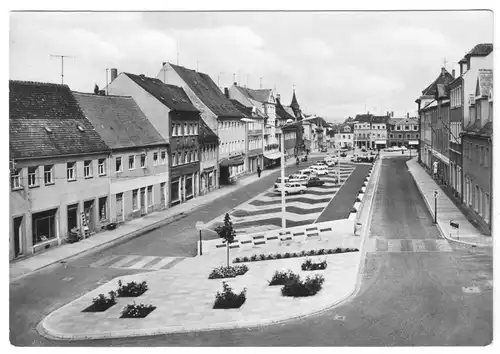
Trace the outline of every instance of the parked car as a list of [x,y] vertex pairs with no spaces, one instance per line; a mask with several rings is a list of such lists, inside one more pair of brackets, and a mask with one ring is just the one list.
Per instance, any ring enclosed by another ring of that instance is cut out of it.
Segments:
[[306,168],[306,169],[301,170],[296,173],[299,174],[309,176],[316,176],[318,175],[316,171],[315,170],[310,168]]
[[[276,188],[282,183],[281,181],[281,177],[278,177],[275,182],[274,184],[274,188]],[[285,183],[288,183],[289,182],[289,178],[287,177],[285,177]]]
[[339,155],[342,157],[346,157],[347,156],[346,152],[343,152]]
[[366,147],[362,147],[361,151],[364,152],[368,151],[367,150]]
[[316,162],[310,167],[315,166],[327,166],[327,163],[324,161],[318,161]]
[[311,177],[307,182],[306,186],[309,187],[320,186],[324,184],[326,182],[317,177]]
[[401,147],[397,146],[393,146],[392,149],[393,147],[393,151],[401,151]]
[[314,166],[314,165],[309,168],[314,169],[317,174],[318,175],[328,175],[328,167],[326,166]]
[[325,158],[325,162],[326,166],[331,167],[332,167],[337,165],[337,161],[331,158],[327,158],[326,160]]
[[[306,191],[306,186],[296,182],[292,183],[285,183],[284,186],[284,191],[286,195],[293,194],[304,194]],[[275,193],[281,193],[282,191],[283,185],[279,185],[276,189],[275,187]]]
[[396,150],[392,147],[388,147],[383,150],[386,152],[392,152]]
[[300,174],[292,174],[288,176],[288,182],[291,183],[295,183],[295,182],[306,185],[309,179],[310,178],[306,175]]
[[400,150],[401,150],[405,151],[409,149],[405,146],[401,146]]

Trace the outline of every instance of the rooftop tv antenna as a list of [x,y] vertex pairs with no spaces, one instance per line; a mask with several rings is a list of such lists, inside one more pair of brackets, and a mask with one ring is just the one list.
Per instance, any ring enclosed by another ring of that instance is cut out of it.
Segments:
[[50,55],[51,58],[60,58],[61,60],[61,83],[64,84],[64,58],[74,58],[74,56],[64,55]]

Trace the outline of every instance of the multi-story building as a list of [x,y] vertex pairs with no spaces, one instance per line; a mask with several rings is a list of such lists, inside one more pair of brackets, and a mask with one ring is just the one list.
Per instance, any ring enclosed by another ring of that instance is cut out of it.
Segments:
[[460,75],[448,85],[447,89],[450,93],[450,141],[449,146],[451,186],[456,196],[463,201],[462,164],[462,147],[460,135],[464,127],[470,123],[469,106],[476,101],[470,98],[470,94],[473,93],[476,87],[476,80],[479,69],[493,69],[493,45],[489,43],[477,45],[469,51],[459,63],[460,67]]
[[84,236],[98,231],[109,222],[109,167],[107,161],[111,151],[84,115],[68,86],[59,84],[13,81],[9,81],[9,88],[9,152],[11,165],[10,220],[10,259],[32,254],[63,243],[71,230],[79,230]]
[[219,142],[218,137],[201,118],[199,121],[199,131],[200,153],[200,187],[199,194],[201,195],[207,193],[216,188],[217,185],[215,172],[218,164],[217,159],[217,149]]
[[216,171],[217,179],[217,183],[227,184],[232,179],[245,173],[244,165],[245,161],[244,153],[246,142],[246,128],[245,124],[241,119],[245,117],[236,109],[211,78],[207,74],[188,69],[171,63],[164,62],[157,78],[165,83],[182,87],[193,104],[201,113],[201,117],[205,122],[216,134],[220,138],[220,143],[217,150],[218,167]]
[[[290,114],[281,103],[280,96],[278,93],[276,96],[276,114],[278,127],[280,127],[284,136],[284,145],[285,159],[286,159],[298,156],[299,152],[299,146],[300,142],[296,139],[301,128],[299,124],[293,124],[298,121],[295,116]],[[281,150],[281,138],[279,142],[280,146],[280,152]],[[291,121],[292,124],[286,123]]]
[[387,123],[388,137],[388,146],[404,146],[418,149],[418,145],[420,137],[419,124],[418,120],[415,118],[411,118],[408,116],[405,118],[390,118]]
[[168,180],[169,188],[169,205],[175,205],[196,197],[199,188],[200,168],[199,153],[200,149],[198,137],[200,112],[192,103],[181,87],[165,84],[158,79],[127,73],[121,73],[108,84],[108,94],[131,96],[154,127],[170,147],[168,160],[169,172]]
[[354,139],[356,146],[360,148],[363,147],[375,149],[384,148],[387,144],[387,121],[391,116],[375,116],[369,113],[356,116],[354,122]]
[[[244,105],[238,101],[230,98],[231,103],[246,117],[241,120],[246,122],[246,129],[247,143],[245,153],[246,157],[245,162],[245,169],[248,173],[252,173],[256,172],[258,166],[263,166],[264,153],[264,131],[263,129],[266,119],[265,115],[255,106],[249,107]],[[226,94],[228,97],[229,94],[226,87]]]
[[86,117],[93,125],[95,130],[111,150],[109,162],[110,197],[109,210],[99,210],[100,217],[118,223],[163,209],[168,206],[168,173],[167,144],[160,134],[148,120],[132,98],[128,96],[119,96],[101,95],[73,92]]
[[239,102],[245,106],[250,107],[254,106],[264,114],[266,118],[264,133],[264,167],[274,165],[279,163],[281,155],[279,149],[281,129],[277,124],[276,107],[276,100],[271,89],[251,89],[239,86],[235,82],[227,91],[228,97]]
[[343,125],[339,127],[339,131],[335,134],[334,138],[335,140],[335,147],[338,148],[353,148],[354,144],[354,134],[350,125],[346,124],[343,124]]
[[[449,108],[449,102],[446,102],[447,98],[446,86],[454,80],[453,76],[443,67],[440,73],[436,79],[427,87],[422,91],[422,95],[415,101],[418,105],[420,133],[419,150],[419,161],[423,162],[430,169],[435,159],[439,160],[441,170],[449,165],[448,157],[442,153],[447,151],[444,147],[446,143],[442,143],[441,153],[434,148],[435,138],[438,136],[448,140],[442,119],[438,119],[441,115],[446,121],[449,121],[449,114],[445,114],[446,109]],[[437,136],[435,131],[438,120],[443,127]],[[438,84],[440,88],[438,93]]]
[[487,230],[490,231],[492,223],[492,210],[491,201],[493,197],[492,180],[492,174],[493,168],[492,163],[493,147],[492,143],[493,127],[493,71],[490,69],[479,69],[476,84],[476,88],[470,101],[469,122],[465,127],[462,133],[463,159],[464,202],[466,206],[475,212],[478,221],[485,225]]

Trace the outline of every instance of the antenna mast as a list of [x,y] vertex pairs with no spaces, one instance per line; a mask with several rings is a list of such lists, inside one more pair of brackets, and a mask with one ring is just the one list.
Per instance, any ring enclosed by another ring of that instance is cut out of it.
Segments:
[[50,55],[51,58],[61,58],[61,83],[64,84],[64,58],[73,58],[73,56],[65,55]]

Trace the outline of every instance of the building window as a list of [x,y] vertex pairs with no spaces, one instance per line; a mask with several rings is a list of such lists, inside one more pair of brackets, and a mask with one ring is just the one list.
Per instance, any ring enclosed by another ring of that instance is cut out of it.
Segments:
[[14,169],[11,173],[11,185],[12,189],[21,189],[20,180],[21,169]]
[[67,163],[67,180],[70,181],[75,181],[76,179],[76,173],[75,169],[76,163],[74,162],[71,162]]
[[489,167],[489,148],[486,148],[485,150],[484,163],[485,167]]
[[132,191],[132,207],[133,211],[135,211],[139,210],[138,201],[138,189],[136,189]]
[[122,172],[122,158],[120,157],[116,157],[115,162],[115,170],[118,174],[118,172]]
[[198,150],[195,150],[194,155],[194,161],[198,161],[199,160],[198,155]]
[[135,168],[135,155],[129,155],[129,161],[128,159],[129,163],[128,161],[129,166],[129,170],[134,170]]
[[153,199],[153,186],[148,186],[147,188],[147,192],[148,206],[152,206],[154,202]]
[[166,164],[166,152],[167,151],[163,150],[160,152],[161,164]]
[[99,159],[98,162],[98,172],[99,176],[101,176],[106,175],[105,164],[105,159]]
[[172,136],[176,136],[177,134],[176,124],[174,122],[172,125],[171,123],[172,135]]
[[153,155],[153,165],[156,166],[159,164],[159,157],[158,152],[154,152]]
[[101,197],[103,198],[99,198],[98,202],[99,208],[99,217],[100,221],[104,221],[107,220],[108,216],[107,209],[107,197]]
[[410,134],[406,134],[406,138],[409,139],[410,139]]
[[480,148],[480,156],[479,161],[480,165],[484,165],[484,148],[482,145]]
[[44,166],[44,181],[45,185],[49,185],[54,183],[53,180],[52,172],[53,170],[53,165],[48,165]]
[[416,134],[416,139],[419,139],[419,134]]
[[198,125],[196,124],[194,124],[194,134],[197,135],[198,135]]
[[400,139],[402,139],[402,134],[399,134],[398,137]]
[[194,128],[193,124],[190,124],[189,127],[189,133],[190,135],[194,135]]
[[175,166],[177,163],[176,157],[176,153],[172,153],[172,166]]
[[92,165],[92,160],[88,160],[84,161],[84,177],[86,178],[90,178],[93,176]]
[[402,127],[398,126],[397,125],[396,130],[400,131],[398,130],[401,130],[401,128]]
[[38,186],[38,175],[37,177],[38,171],[38,167],[29,167],[28,170],[28,186],[30,187],[34,187]]
[[141,168],[145,168],[146,166],[146,154],[141,154],[140,162]]
[[186,135],[188,135],[188,124],[186,123],[184,123],[184,129],[183,133],[184,137]]
[[393,138],[393,134],[391,134],[388,136],[392,139]]
[[188,163],[190,161],[188,159],[189,157],[187,152],[184,152],[184,163]]

